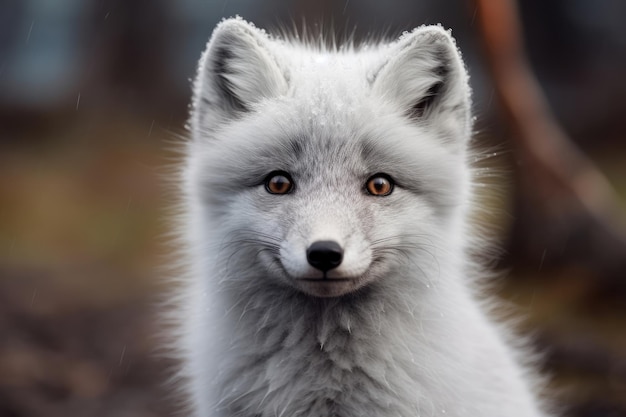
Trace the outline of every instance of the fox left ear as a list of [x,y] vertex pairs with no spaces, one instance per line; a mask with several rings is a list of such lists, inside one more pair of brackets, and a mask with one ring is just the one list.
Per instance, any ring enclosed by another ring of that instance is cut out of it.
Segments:
[[271,48],[272,42],[266,33],[240,18],[231,18],[223,21],[216,27],[201,59],[194,87],[193,109],[191,115],[191,123],[194,132],[205,131],[215,129],[220,123],[237,117],[252,110],[255,104],[265,99],[274,97],[285,92],[288,87],[285,75],[281,70]]
[[425,26],[416,29],[390,46],[388,58],[374,74],[372,84],[374,92],[397,104],[406,117],[416,122],[430,124],[434,127],[442,129],[443,140],[452,141],[467,140],[471,132],[471,92],[468,82],[468,76],[459,52],[451,35],[440,26]]

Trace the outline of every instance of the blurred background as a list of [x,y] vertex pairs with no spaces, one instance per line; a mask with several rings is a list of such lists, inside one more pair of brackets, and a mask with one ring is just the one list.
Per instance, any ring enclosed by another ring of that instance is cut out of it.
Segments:
[[623,221],[626,192],[626,3],[617,1],[527,0],[519,3],[461,0],[391,0],[292,1],[224,0],[1,0],[0,5],[0,417],[61,416],[167,416],[175,413],[177,399],[165,383],[173,364],[155,354],[158,325],[155,302],[168,289],[156,269],[164,253],[165,209],[171,200],[163,186],[164,167],[172,161],[171,141],[183,134],[195,65],[213,28],[221,18],[238,14],[264,28],[302,26],[354,36],[358,40],[383,33],[393,37],[424,23],[440,23],[453,30],[471,75],[477,119],[476,145],[487,156],[478,161],[483,197],[491,209],[479,216],[503,248],[495,266],[503,270],[495,295],[511,302],[537,347],[544,353],[540,366],[552,376],[551,391],[545,394],[565,407],[566,416],[626,416],[626,247]]

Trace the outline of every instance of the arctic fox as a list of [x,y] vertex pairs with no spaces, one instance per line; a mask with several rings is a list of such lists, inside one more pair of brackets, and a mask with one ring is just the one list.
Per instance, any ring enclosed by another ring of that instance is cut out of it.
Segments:
[[471,207],[472,175],[467,161],[472,125],[470,90],[466,70],[451,34],[438,26],[422,26],[390,43],[336,46],[299,40],[297,36],[273,37],[238,17],[218,24],[200,61],[194,92],[183,179],[184,230],[181,249],[189,268],[178,303],[179,331],[176,335],[193,416],[199,417],[432,417],[527,417],[546,416],[534,394],[537,383],[515,360],[514,351],[503,341],[505,334],[487,318],[474,294],[476,269],[466,252],[475,243],[466,218]]

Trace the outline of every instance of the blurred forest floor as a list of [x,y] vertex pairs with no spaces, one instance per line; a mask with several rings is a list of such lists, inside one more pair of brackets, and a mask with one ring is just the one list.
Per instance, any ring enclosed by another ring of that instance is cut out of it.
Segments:
[[[176,400],[166,382],[174,363],[156,355],[159,327],[156,305],[167,286],[159,277],[158,266],[164,252],[163,235],[168,229],[163,215],[170,202],[164,187],[171,156],[171,143],[182,130],[180,122],[141,121],[98,114],[65,123],[63,117],[30,120],[16,123],[19,138],[0,142],[0,366],[0,417],[60,416],[173,416]],[[499,295],[513,303],[524,318],[524,330],[536,334],[536,343],[546,353],[543,366],[554,378],[553,386],[563,391],[561,402],[570,407],[569,416],[626,416],[626,304],[623,293],[610,291],[590,297],[588,273],[571,265],[542,265],[514,270],[501,283]],[[624,181],[626,174],[623,164],[609,153],[593,156],[610,178]],[[625,196],[626,184],[616,184]]]
[[163,168],[168,146],[163,141],[174,136],[152,121],[143,126],[131,121],[97,115],[94,119],[71,123],[34,119],[26,134],[20,129],[20,140],[9,141],[0,154],[0,335],[0,417],[57,416],[116,416],[152,417],[173,415],[174,397],[166,383],[172,364],[157,355],[159,325],[156,312],[160,293],[164,286],[157,273],[164,227]]

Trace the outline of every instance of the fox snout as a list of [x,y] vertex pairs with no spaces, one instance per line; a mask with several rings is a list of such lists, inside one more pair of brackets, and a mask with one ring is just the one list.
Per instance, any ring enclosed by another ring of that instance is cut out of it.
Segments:
[[339,266],[343,259],[344,250],[337,242],[330,240],[321,240],[313,243],[307,248],[306,253],[308,263],[315,268],[325,273],[326,272]]
[[355,290],[365,282],[364,277],[371,263],[371,251],[366,239],[352,228],[349,233],[341,233],[339,227],[333,227],[331,231],[318,229],[313,233],[309,233],[309,238],[304,237],[299,229],[294,229],[282,243],[279,257],[279,261],[286,273],[287,283],[311,295],[325,297],[339,296]]

